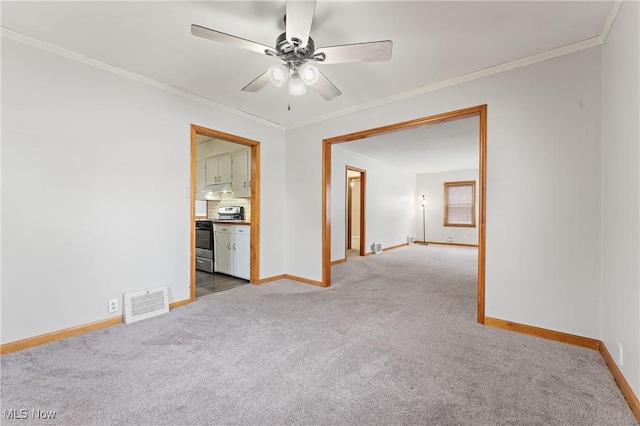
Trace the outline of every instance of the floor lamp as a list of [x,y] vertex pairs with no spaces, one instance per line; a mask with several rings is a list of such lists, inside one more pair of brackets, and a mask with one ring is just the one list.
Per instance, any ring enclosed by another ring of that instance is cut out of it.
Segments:
[[426,241],[426,200],[424,194],[420,197],[421,201],[421,205],[423,224],[423,239],[421,243],[423,245],[429,245]]

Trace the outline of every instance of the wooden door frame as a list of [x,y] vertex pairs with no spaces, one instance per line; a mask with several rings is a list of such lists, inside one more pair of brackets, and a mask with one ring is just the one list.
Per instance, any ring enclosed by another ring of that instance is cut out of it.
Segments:
[[[350,195],[350,190],[348,172],[352,171],[360,173],[360,178],[354,178],[360,180],[360,200],[359,198],[360,206],[360,234],[359,255],[364,257],[365,253],[366,227],[366,217],[365,213],[366,205],[366,170],[347,165],[345,168],[345,180],[347,183],[347,191],[348,201],[351,202]],[[350,245],[350,241],[345,241],[345,248]],[[347,226],[351,226],[349,218],[347,216]],[[347,215],[350,216],[350,205],[347,209]],[[349,233],[346,229],[346,240],[349,238]],[[347,254],[345,250],[345,259],[347,259]]]
[[202,135],[231,142],[250,147],[251,153],[251,194],[250,198],[251,208],[250,239],[250,283],[255,284],[259,283],[260,215],[260,142],[223,132],[196,125],[191,124],[191,154],[190,158],[191,164],[190,172],[191,188],[191,222],[190,227],[191,231],[190,274],[190,300],[195,301],[195,281],[195,214],[196,180],[196,141],[197,135]]
[[331,213],[330,209],[331,187],[331,149],[332,145],[361,139],[375,135],[428,124],[433,124],[468,117],[478,116],[479,120],[479,192],[478,255],[477,302],[477,321],[483,325],[485,321],[485,256],[486,212],[486,164],[487,104],[444,113],[366,130],[329,138],[323,140],[322,191],[322,221],[323,225],[322,240],[322,285],[326,287],[330,286],[331,280]]

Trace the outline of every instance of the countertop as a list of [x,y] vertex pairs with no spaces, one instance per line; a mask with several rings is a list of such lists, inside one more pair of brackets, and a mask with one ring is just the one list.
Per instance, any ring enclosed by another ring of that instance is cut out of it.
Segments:
[[212,222],[215,224],[222,224],[237,225],[241,225],[250,226],[251,223],[247,221],[240,221],[224,220],[220,221],[220,220],[213,219]]

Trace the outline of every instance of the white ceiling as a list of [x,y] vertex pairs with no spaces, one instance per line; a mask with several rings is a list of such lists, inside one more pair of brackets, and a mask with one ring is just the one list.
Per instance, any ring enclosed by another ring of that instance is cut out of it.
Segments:
[[455,120],[413,127],[345,143],[338,145],[344,148],[378,160],[408,172],[417,174],[449,171],[456,170],[470,170],[479,168],[479,118],[475,116]]
[[[82,61],[90,58],[120,69],[124,75],[145,77],[161,88],[170,86],[186,96],[195,96],[207,102],[287,129],[382,102],[394,97],[409,96],[432,85],[599,37],[611,20],[612,2],[580,1],[500,1],[496,2],[376,1],[317,1],[311,35],[318,47],[389,39],[394,42],[391,61],[383,62],[320,65],[321,70],[344,94],[328,103],[311,90],[301,97],[290,97],[285,87],[277,88],[271,85],[256,93],[241,92],[242,88],[278,60],[190,35],[190,27],[193,23],[270,46],[284,29],[285,0],[277,1],[232,1],[178,2],[156,1],[130,2],[1,2],[3,34],[51,50],[67,49],[63,53]],[[478,120],[474,117],[386,134],[348,143],[341,146],[415,173],[470,169],[478,167]]]
[[[437,83],[597,37],[605,29],[612,2],[576,1],[539,2],[509,1],[488,2],[382,1],[318,1],[311,33],[317,47],[390,39],[394,42],[391,61],[383,62],[320,65],[322,71],[344,94],[328,103],[311,90],[301,97],[289,97],[286,89],[269,86],[257,93],[244,93],[240,89],[278,61],[266,56],[192,36],[189,27],[194,23],[270,46],[284,29],[285,0],[278,1],[134,2],[2,2],[3,35],[24,40],[46,47],[41,41],[75,52],[80,60],[84,56],[144,77],[187,93],[194,94],[216,104],[288,128],[368,106],[395,96],[403,96]],[[291,111],[286,110],[290,99]]]

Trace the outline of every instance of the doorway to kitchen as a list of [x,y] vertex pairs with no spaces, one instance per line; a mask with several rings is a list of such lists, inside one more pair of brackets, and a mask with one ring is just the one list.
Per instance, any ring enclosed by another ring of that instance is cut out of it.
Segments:
[[[259,196],[260,192],[260,143],[243,137],[191,124],[191,166],[190,171],[191,193],[190,300],[194,301],[196,297],[196,287],[211,284],[206,292],[199,291],[200,295],[235,287],[240,283],[248,283],[257,284],[259,280],[259,254],[260,216]],[[202,238],[198,239],[196,231],[207,227],[200,221],[211,223],[213,246],[210,255],[199,247]],[[224,261],[224,271],[217,272],[217,268],[206,267],[208,256],[211,256],[211,264],[216,266],[218,258]],[[219,251],[215,241],[218,233],[225,239],[224,249],[228,249],[229,253]],[[197,267],[197,260],[204,262],[204,267]]]
[[346,226],[345,245],[345,261],[352,257],[365,255],[365,234],[366,230],[365,213],[365,195],[366,171],[352,166],[346,166],[346,188],[345,192],[347,199],[345,205]]

